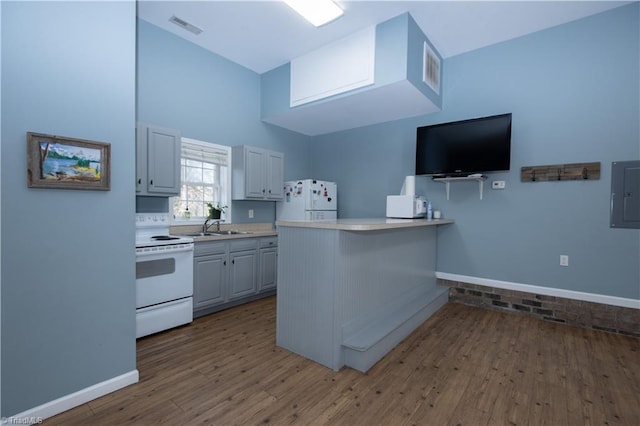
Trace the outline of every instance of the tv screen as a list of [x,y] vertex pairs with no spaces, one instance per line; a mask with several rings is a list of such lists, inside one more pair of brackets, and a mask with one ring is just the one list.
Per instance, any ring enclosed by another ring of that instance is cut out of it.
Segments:
[[508,171],[510,166],[511,124],[511,113],[505,114],[426,126],[417,128],[416,148],[416,175],[430,175],[461,176],[480,172],[499,171]]

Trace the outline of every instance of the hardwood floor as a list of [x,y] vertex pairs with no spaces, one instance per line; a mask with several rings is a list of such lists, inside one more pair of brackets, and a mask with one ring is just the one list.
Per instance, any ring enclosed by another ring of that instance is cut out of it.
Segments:
[[102,424],[205,424],[422,425],[640,425],[640,339],[546,322],[528,317],[492,311],[456,304],[446,305],[364,375],[348,368],[335,372],[275,346],[275,296],[198,319],[193,324],[139,340],[137,346],[139,383],[93,401],[45,421],[46,425]]

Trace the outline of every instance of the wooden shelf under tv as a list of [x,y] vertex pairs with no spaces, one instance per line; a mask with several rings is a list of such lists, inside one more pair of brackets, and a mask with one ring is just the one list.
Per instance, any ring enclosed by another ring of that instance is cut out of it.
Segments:
[[446,186],[446,196],[448,201],[450,197],[450,185],[452,182],[473,181],[478,182],[479,186],[479,192],[480,200],[484,199],[483,198],[483,193],[484,181],[488,178],[483,175],[480,176],[468,176],[446,177],[433,177],[433,181],[444,183]]

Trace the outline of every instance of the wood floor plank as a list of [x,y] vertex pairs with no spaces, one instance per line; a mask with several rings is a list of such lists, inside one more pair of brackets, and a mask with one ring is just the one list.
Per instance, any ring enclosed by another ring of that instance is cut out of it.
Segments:
[[423,324],[365,374],[346,368],[336,372],[275,346],[275,298],[268,298],[197,319],[190,325],[141,339],[136,343],[141,382],[46,420],[45,424],[59,425],[114,424],[246,425],[263,424],[286,425],[539,425],[640,425],[640,339],[549,323],[523,316],[485,310],[458,304],[448,304]]

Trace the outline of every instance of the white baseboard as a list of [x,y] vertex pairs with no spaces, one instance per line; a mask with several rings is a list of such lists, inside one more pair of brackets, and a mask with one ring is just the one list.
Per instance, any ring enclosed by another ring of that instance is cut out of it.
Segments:
[[440,272],[436,272],[436,278],[473,284],[504,289],[564,298],[591,302],[629,308],[640,309],[640,300],[636,299],[624,298],[562,289],[510,282],[484,278]]
[[[132,371],[91,386],[81,390],[49,402],[9,417],[7,419],[17,419],[22,424],[28,424],[39,423],[43,420],[53,416],[120,389],[135,383],[139,382],[139,373],[137,369]],[[28,423],[22,423],[26,419],[32,420]]]

